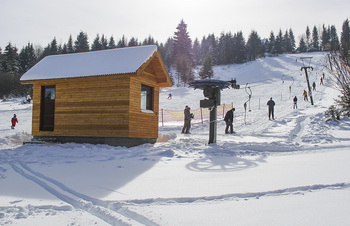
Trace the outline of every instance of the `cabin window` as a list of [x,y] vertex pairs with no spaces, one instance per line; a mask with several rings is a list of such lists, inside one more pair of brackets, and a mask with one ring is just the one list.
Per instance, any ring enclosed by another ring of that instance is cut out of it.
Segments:
[[145,85],[141,85],[141,110],[153,110],[153,87],[152,87]]
[[54,129],[54,121],[55,103],[55,99],[56,95],[55,86],[42,86],[41,105],[40,130],[43,131],[53,131]]

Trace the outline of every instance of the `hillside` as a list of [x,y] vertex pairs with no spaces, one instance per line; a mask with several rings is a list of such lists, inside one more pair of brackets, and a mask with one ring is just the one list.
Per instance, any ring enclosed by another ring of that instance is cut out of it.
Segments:
[[[0,127],[0,225],[215,225],[349,225],[350,191],[350,151],[350,118],[345,118],[340,122],[327,122],[324,113],[338,94],[330,76],[324,68],[324,53],[289,54],[266,58],[240,65],[228,65],[214,68],[216,79],[229,80],[236,78],[242,89],[226,89],[222,91],[222,102],[228,107],[233,105],[236,109],[234,121],[235,135],[224,135],[223,109],[219,110],[217,143],[208,145],[208,119],[200,120],[199,100],[203,98],[203,91],[185,87],[173,87],[162,90],[160,100],[161,109],[173,113],[160,127],[160,142],[153,145],[148,144],[131,148],[72,143],[64,144],[21,145],[23,141],[30,140],[31,104],[21,104],[19,99],[0,103],[1,122]],[[313,105],[303,100],[302,93],[306,87],[305,74],[300,70],[303,65],[299,57],[312,56],[311,65],[314,69],[310,74],[310,81],[317,83]],[[186,105],[190,106],[195,114],[191,134],[181,134],[183,110]],[[276,120],[268,120],[266,103],[271,97],[276,101],[275,112]],[[15,112],[20,121],[15,130],[10,130],[10,119]],[[249,99],[245,87],[250,87],[252,95],[246,112],[243,105]],[[298,109],[293,109],[293,96],[298,96]],[[324,85],[319,85],[320,76],[325,73]],[[169,92],[174,96],[171,100],[167,99]]]

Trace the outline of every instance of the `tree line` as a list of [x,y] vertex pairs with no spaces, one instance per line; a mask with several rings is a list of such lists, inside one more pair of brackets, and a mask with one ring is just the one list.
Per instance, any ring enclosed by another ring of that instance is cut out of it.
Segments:
[[182,19],[175,31],[173,36],[167,39],[166,43],[160,43],[151,36],[141,41],[134,37],[127,39],[124,35],[116,42],[113,36],[109,37],[97,34],[90,45],[88,34],[82,31],[77,36],[74,41],[71,34],[66,43],[59,44],[55,38],[43,48],[29,43],[20,50],[10,42],[2,51],[0,46],[0,77],[1,81],[0,90],[0,97],[11,94],[22,95],[31,91],[29,87],[19,85],[19,77],[44,57],[49,55],[75,53],[143,45],[157,45],[159,51],[170,74],[174,83],[178,85],[184,85],[195,79],[197,75],[200,79],[213,78],[213,71],[212,67],[216,65],[237,64],[255,60],[260,57],[275,56],[279,54],[316,51],[339,51],[343,45],[341,40],[339,40],[336,29],[334,25],[329,26],[323,25],[321,29],[313,26],[311,30],[308,25],[304,33],[299,38],[298,44],[292,29],[288,29],[283,32],[281,28],[277,33],[271,32],[269,38],[261,38],[256,31],[251,31],[246,40],[241,30],[235,33],[227,32],[223,32],[218,36],[211,34],[204,36],[200,40],[196,37],[193,42],[187,30],[187,25]]

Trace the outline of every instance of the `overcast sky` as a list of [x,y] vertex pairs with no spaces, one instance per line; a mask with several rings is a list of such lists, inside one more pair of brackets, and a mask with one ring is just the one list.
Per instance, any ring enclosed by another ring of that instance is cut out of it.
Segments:
[[342,24],[350,15],[350,0],[219,0],[127,0],[60,0],[56,1],[50,0],[0,0],[0,46],[3,50],[10,41],[20,49],[29,42],[45,47],[55,36],[59,44],[66,43],[71,34],[74,41],[81,30],[87,33],[91,44],[97,34],[109,36],[113,36],[117,42],[123,34],[128,38],[135,37],[141,42],[150,35],[156,40],[164,43],[168,37],[172,37],[182,18],[188,26],[189,35],[193,40],[213,33],[218,36],[222,32],[233,32],[242,31],[246,40],[251,30],[256,30],[261,38],[268,37],[272,30],[276,35],[281,28],[283,32],[287,29],[292,28],[297,39],[305,31],[307,25],[320,27],[324,24],[336,26],[338,33],[340,33]]

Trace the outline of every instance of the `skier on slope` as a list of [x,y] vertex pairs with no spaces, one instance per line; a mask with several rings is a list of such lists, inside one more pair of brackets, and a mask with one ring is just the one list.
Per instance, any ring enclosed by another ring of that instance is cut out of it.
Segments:
[[[227,134],[232,133],[230,134],[236,133],[233,130],[233,114],[235,110],[235,108],[233,108],[229,110],[225,115],[224,121],[226,122],[225,134]],[[228,131],[230,128],[230,132]]]
[[17,122],[18,124],[18,119],[17,118],[15,113],[11,120],[11,125],[12,123],[11,129],[14,129],[16,125]]
[[182,131],[182,133],[189,134],[190,134],[191,123],[191,119],[194,117],[192,113],[190,111],[190,107],[186,106],[184,110],[184,125]]
[[296,96],[293,98],[293,104],[294,102],[293,107],[294,110],[296,108],[297,110],[297,100],[298,100]]
[[272,99],[272,96],[268,102],[267,101],[268,108],[268,112],[269,120],[271,120],[271,116],[272,116],[272,120],[274,120],[274,109],[275,103]]

